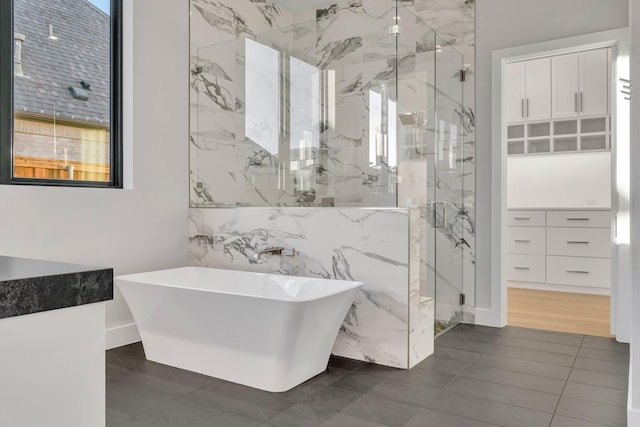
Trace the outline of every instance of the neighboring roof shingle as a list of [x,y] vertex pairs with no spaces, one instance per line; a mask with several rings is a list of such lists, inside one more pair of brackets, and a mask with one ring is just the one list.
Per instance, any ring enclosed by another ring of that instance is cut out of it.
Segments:
[[[33,114],[54,115],[59,119],[88,122],[94,125],[108,126],[110,121],[110,20],[109,16],[86,0],[14,0],[14,31],[26,35],[22,50],[22,61],[25,77],[14,77],[14,104],[15,110]],[[82,80],[90,83],[89,100],[83,101],[74,99],[68,87],[79,87]],[[59,39],[55,40],[49,39],[49,24],[53,25],[53,34]]]

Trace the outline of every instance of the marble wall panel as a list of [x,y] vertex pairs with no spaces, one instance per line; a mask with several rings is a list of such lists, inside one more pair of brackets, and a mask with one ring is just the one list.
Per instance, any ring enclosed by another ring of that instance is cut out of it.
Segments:
[[[342,327],[334,348],[334,354],[400,368],[408,368],[409,333],[416,352],[428,351],[428,330],[432,330],[432,320],[423,321],[418,317],[413,317],[410,332],[409,319],[409,284],[410,250],[409,211],[404,209],[288,208],[230,208],[226,209],[190,209],[190,261],[192,265],[248,271],[363,281],[365,286],[356,299]],[[293,256],[259,254],[257,247],[265,244],[279,246],[296,250]]]

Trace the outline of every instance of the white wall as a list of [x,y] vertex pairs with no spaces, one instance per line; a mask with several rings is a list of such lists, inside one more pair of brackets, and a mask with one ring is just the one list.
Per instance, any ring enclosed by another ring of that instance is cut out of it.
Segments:
[[491,219],[492,215],[491,208],[491,149],[501,142],[491,140],[491,51],[549,40],[628,26],[628,0],[538,0],[534,2],[527,0],[476,0],[476,145],[477,191],[476,195],[477,205],[476,209],[477,235],[476,308],[491,308]]
[[[632,313],[631,362],[628,407],[628,426],[634,426],[640,425],[640,311],[636,308],[640,307],[640,252],[639,248],[640,242],[640,169],[636,167],[631,167],[631,249],[633,270],[632,275],[632,305],[635,309]],[[630,6],[631,48],[631,81],[640,81],[640,8],[637,4]],[[640,133],[640,104],[636,103],[637,97],[631,104],[631,165],[640,165],[640,148],[637,137]]]
[[[160,8],[153,0],[125,0],[125,12],[133,12],[136,28],[126,28],[125,37],[129,42],[133,34],[133,45],[127,44],[126,60],[134,61],[128,63],[126,104],[129,108],[125,117],[133,159],[133,190],[38,187],[34,186],[0,186],[0,253],[5,255],[40,258],[114,268],[117,274],[183,265],[187,263],[188,172],[188,0],[165,1]],[[107,330],[133,324],[129,311],[119,294],[107,306]],[[135,328],[121,330],[134,334],[124,341],[135,339]],[[107,344],[118,335],[107,334]],[[129,14],[126,21],[133,22]]]
[[611,152],[592,152],[555,155],[523,156],[515,156],[507,158],[507,208],[610,208],[611,202]]

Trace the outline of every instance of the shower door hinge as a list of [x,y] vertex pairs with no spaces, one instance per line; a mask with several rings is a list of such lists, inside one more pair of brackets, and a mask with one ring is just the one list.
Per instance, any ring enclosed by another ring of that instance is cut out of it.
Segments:
[[391,35],[395,35],[400,34],[400,29],[399,25],[396,24],[389,27],[389,34]]
[[466,295],[464,293],[460,293],[459,296],[459,305],[465,305],[466,301]]
[[460,69],[460,82],[465,82],[466,80],[466,71],[463,67],[463,69]]

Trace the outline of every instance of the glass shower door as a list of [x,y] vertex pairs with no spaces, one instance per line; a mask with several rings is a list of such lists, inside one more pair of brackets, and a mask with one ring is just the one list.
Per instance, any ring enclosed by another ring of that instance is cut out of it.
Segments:
[[397,114],[398,154],[398,207],[420,209],[420,303],[426,303],[435,299],[435,328],[437,333],[456,325],[463,319],[463,260],[464,240],[461,214],[463,210],[463,85],[459,75],[463,65],[463,56],[451,46],[447,45],[438,35],[404,7],[397,7],[398,32],[396,69],[398,106]]
[[433,123],[434,139],[434,148],[428,152],[434,157],[427,162],[433,167],[428,177],[434,181],[428,187],[430,204],[433,208],[435,281],[436,333],[449,329],[462,321],[464,299],[463,286],[463,260],[464,240],[461,216],[463,209],[463,164],[464,160],[463,115],[463,83],[460,76],[463,68],[463,55],[436,35],[435,44],[435,111]]

